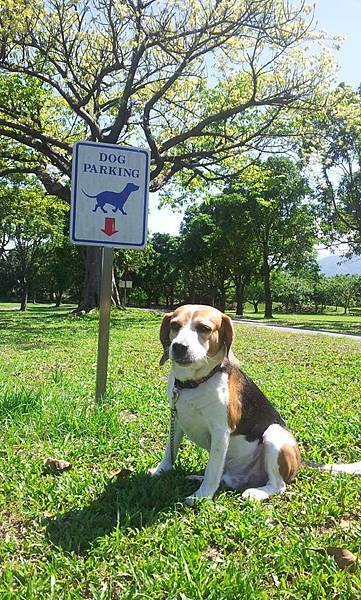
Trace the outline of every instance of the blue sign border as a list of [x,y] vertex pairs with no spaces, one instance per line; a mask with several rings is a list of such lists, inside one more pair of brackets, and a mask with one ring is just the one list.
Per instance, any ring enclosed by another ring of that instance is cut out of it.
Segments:
[[[86,244],[101,246],[105,245],[114,247],[135,248],[141,248],[145,246],[147,233],[146,230],[148,201],[147,203],[149,180],[149,153],[143,149],[139,149],[125,146],[119,146],[115,144],[105,144],[94,142],[80,142],[82,141],[74,143],[75,157],[75,161],[73,171],[71,197],[71,213],[72,223],[70,240],[75,243],[87,245]],[[108,149],[112,148],[129,152],[143,153],[146,157],[145,179],[144,198],[143,223],[143,229],[142,242],[137,244],[135,243],[126,243],[102,240],[90,240],[78,238],[75,237],[76,213],[78,163],[78,148],[81,146],[95,146]]]

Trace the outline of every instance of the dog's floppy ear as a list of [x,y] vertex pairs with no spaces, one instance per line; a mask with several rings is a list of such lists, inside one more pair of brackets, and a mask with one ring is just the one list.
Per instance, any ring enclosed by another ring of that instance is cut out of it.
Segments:
[[163,354],[160,360],[160,365],[162,365],[168,360],[169,356],[169,351],[170,341],[169,337],[170,331],[170,321],[174,313],[166,313],[163,318],[160,330],[160,340],[163,346]]
[[226,347],[226,350],[227,358],[233,341],[234,335],[234,330],[233,326],[232,321],[229,316],[222,314],[221,338]]

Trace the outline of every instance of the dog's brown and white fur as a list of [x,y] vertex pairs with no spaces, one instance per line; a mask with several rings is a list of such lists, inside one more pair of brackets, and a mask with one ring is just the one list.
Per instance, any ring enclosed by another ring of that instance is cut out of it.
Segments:
[[[212,307],[199,305],[185,305],[164,316],[160,333],[164,353],[161,363],[169,357],[173,363],[168,382],[168,393],[171,404],[176,381],[180,382],[174,437],[174,456],[178,451],[184,434],[196,444],[209,452],[209,459],[200,488],[187,500],[190,505],[200,497],[212,498],[222,481],[230,488],[243,490],[242,497],[262,501],[271,495],[284,492],[286,485],[296,474],[300,465],[300,456],[297,443],[278,413],[252,380],[239,369],[238,363],[230,350],[234,335],[232,323],[229,317]],[[170,440],[168,440],[165,456],[159,465],[151,471],[154,476],[172,469]],[[210,378],[191,389],[181,387],[183,382],[198,382],[207,376],[218,364],[219,368]]]

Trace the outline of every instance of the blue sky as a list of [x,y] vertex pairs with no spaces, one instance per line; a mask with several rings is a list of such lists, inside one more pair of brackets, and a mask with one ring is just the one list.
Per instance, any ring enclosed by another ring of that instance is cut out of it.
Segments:
[[361,0],[316,0],[315,5],[315,16],[318,23],[318,28],[326,29],[330,34],[342,34],[346,36],[345,40],[340,51],[336,52],[336,59],[340,67],[338,74],[337,80],[351,84],[355,87],[359,86],[361,82],[361,69],[360,65],[361,53]]
[[[342,34],[346,37],[340,50],[335,53],[335,58],[339,65],[339,70],[337,74],[337,82],[345,82],[357,88],[361,83],[361,0],[315,0],[315,17],[318,29],[324,29],[332,35]],[[182,215],[169,209],[157,210],[158,200],[157,194],[152,194],[150,200],[149,228],[151,233],[159,231],[175,235],[178,231]]]

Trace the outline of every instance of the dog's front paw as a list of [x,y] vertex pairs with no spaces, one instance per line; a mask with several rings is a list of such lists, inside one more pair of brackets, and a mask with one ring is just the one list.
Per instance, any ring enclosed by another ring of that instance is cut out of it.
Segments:
[[258,502],[267,499],[269,496],[269,494],[263,490],[255,488],[250,488],[245,490],[242,494],[242,499],[247,499]]
[[201,499],[205,499],[212,500],[214,494],[209,492],[208,490],[202,490],[202,485],[199,489],[190,496],[188,496],[185,500],[185,504],[192,507],[196,505],[197,501]]
[[148,471],[148,472],[152,477],[156,477],[161,475],[162,474],[170,471],[172,467],[167,464],[161,463],[156,466],[157,467],[151,468]]

